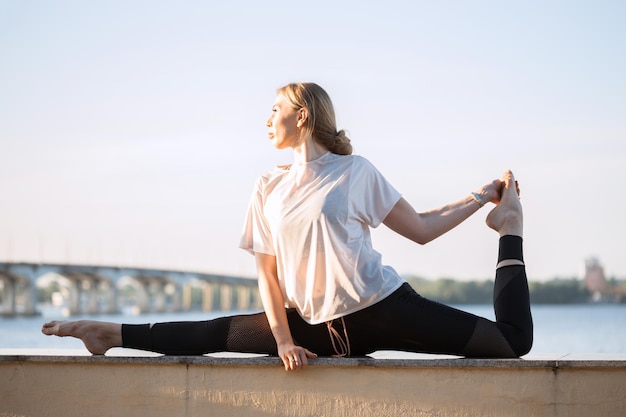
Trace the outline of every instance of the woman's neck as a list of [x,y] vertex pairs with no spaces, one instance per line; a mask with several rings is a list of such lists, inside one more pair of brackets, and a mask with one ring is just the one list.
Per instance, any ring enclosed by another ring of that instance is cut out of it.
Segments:
[[307,137],[307,138],[300,143],[300,144],[293,147],[294,153],[294,164],[303,164],[319,158],[319,157],[328,152],[328,149],[324,146],[320,144],[311,137]]

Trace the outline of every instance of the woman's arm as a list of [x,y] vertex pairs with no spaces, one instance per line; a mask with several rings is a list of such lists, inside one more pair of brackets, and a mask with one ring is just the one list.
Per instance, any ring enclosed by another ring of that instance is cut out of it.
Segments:
[[256,252],[255,257],[257,266],[259,289],[263,305],[273,334],[277,344],[278,354],[284,364],[286,371],[300,369],[308,364],[308,358],[315,358],[317,355],[302,347],[295,345],[290,331],[284,304],[283,296],[278,282],[276,258],[275,256],[260,253]]
[[[403,236],[419,244],[426,244],[457,226],[478,210],[481,206],[477,200],[471,194],[465,198],[455,202],[427,212],[417,213],[405,199],[401,198],[384,220],[384,224],[391,229]],[[481,201],[485,203],[490,202],[498,203],[502,184],[501,180],[495,180],[480,188],[476,193]]]

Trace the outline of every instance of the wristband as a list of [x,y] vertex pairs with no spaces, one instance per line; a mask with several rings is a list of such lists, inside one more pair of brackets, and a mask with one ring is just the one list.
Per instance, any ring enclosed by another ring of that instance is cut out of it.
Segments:
[[471,196],[478,205],[482,208],[485,204],[485,203],[481,196],[475,192],[471,192]]

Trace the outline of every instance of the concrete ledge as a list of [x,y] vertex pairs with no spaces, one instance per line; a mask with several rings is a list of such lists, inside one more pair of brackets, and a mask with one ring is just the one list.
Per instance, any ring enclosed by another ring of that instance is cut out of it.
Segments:
[[626,356],[567,355],[509,360],[473,359],[414,355],[411,359],[383,358],[319,358],[304,372],[288,373],[283,370],[278,359],[264,356],[245,357],[177,356],[133,356],[136,352],[118,351],[109,356],[60,355],[2,351],[0,355],[0,417],[33,416],[179,416],[377,416],[539,416],[623,416],[626,409]]

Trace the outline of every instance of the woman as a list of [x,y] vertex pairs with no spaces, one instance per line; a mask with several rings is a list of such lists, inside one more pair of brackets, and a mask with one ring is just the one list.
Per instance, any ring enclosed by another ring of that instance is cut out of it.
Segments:
[[[270,140],[277,149],[291,148],[294,152],[294,164],[273,169],[258,180],[250,204],[240,247],[255,255],[264,313],[226,317],[208,321],[128,325],[88,321],[46,323],[42,330],[44,334],[79,337],[91,353],[102,354],[115,345],[170,354],[201,354],[220,351],[256,352],[278,355],[287,370],[299,370],[318,355],[331,356],[364,355],[381,349],[453,354],[471,357],[516,357],[526,354],[532,345],[532,322],[522,249],[522,211],[515,179],[510,171],[458,201],[424,213],[417,213],[366,159],[352,155],[350,141],[342,130],[337,131],[333,106],[327,93],[315,83],[298,83],[280,87],[267,125]],[[488,202],[498,204],[487,216],[487,224],[500,234],[494,291],[495,322],[422,298],[389,266],[382,265],[380,254],[372,248],[368,229],[381,223],[418,244],[425,244],[457,226]]]

